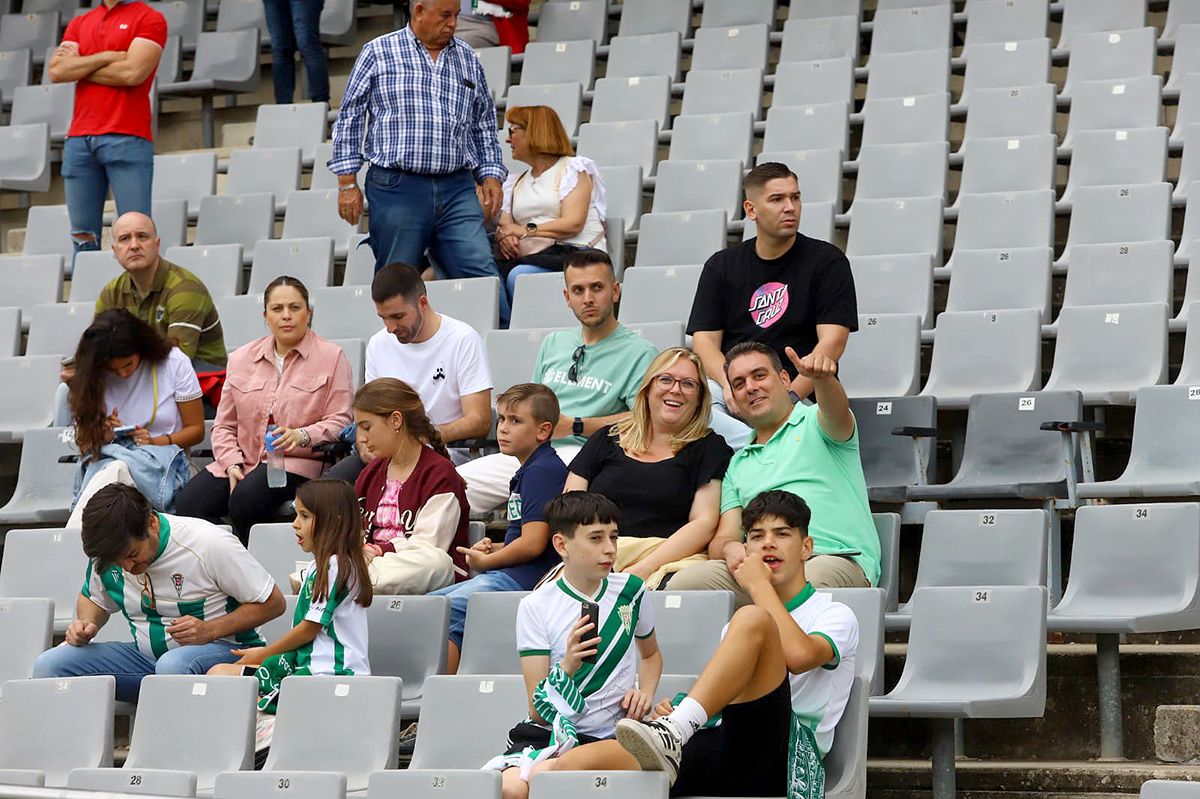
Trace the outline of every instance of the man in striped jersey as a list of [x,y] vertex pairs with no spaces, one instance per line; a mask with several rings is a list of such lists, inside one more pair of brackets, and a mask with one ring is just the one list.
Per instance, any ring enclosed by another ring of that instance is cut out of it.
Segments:
[[[145,497],[132,487],[114,483],[95,493],[82,515],[82,544],[89,561],[76,609],[77,619],[66,629],[66,643],[43,653],[34,664],[33,677],[54,677],[114,674],[117,700],[136,701],[142,677],[151,674],[204,674],[215,664],[236,661],[231,650],[264,645],[256,627],[284,613],[286,601],[268,573],[230,532],[198,519],[164,515],[153,511]],[[125,617],[132,640],[92,643],[100,628],[118,611]]]

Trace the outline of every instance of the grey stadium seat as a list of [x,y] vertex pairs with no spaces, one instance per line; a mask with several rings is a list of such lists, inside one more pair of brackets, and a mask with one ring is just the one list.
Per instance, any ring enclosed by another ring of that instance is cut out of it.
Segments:
[[310,293],[314,309],[320,308],[324,309],[314,314],[314,330],[325,338],[361,338],[366,340],[383,328],[371,298],[370,285],[321,288],[315,289]]
[[927,255],[933,260],[940,260],[942,253],[942,221],[943,205],[941,197],[917,197],[902,199],[860,200],[855,202],[855,212],[848,236],[845,251],[848,256],[867,255],[896,255],[918,253]]
[[880,53],[872,56],[870,76],[867,85],[866,99],[878,99],[948,92],[950,79],[950,49],[939,49],[892,53]]
[[862,17],[862,0],[810,0],[807,2],[790,7],[788,19],[809,19],[829,17],[847,16],[857,20]]
[[525,50],[521,73],[520,83],[527,85],[574,82],[581,84],[585,92],[591,90],[594,72],[596,42],[590,39],[551,42],[545,41],[530,42]]
[[688,674],[699,674],[714,654],[721,640],[722,632],[732,615],[734,608],[732,592],[723,591],[685,591],[673,592],[666,590],[649,592],[653,605],[657,638],[664,663],[673,672]]
[[111,250],[98,250],[94,251],[82,251],[76,255],[68,300],[72,303],[94,303],[106,285],[113,279],[122,274],[124,270],[116,260]]
[[310,238],[288,238],[260,241],[256,246],[248,287],[249,293],[262,293],[268,284],[280,275],[290,275],[298,279],[310,290],[329,286],[332,281],[334,248],[333,240],[327,236],[318,235]]
[[164,2],[155,2],[152,6],[166,17],[168,34],[179,38],[182,48],[188,52],[193,52],[196,48],[198,36],[204,29],[206,10],[204,0],[168,0]]
[[849,213],[853,219],[854,207],[861,200],[929,197],[946,198],[946,177],[949,145],[945,142],[919,143],[863,146],[858,155],[858,171],[853,201]]
[[[80,531],[75,529],[49,529],[17,530],[10,530],[6,542],[6,562],[0,566],[0,596],[5,598],[42,596],[54,600],[54,631],[61,634],[75,617],[75,601],[79,596],[88,561],[83,551]],[[111,621],[116,625],[124,624],[123,620],[119,618]]]
[[282,238],[289,239],[318,236],[327,236],[333,239],[335,256],[340,259],[347,257],[351,238],[358,232],[358,227],[350,224],[340,217],[337,210],[337,189],[292,192],[288,199]]
[[748,164],[751,158],[752,132],[754,115],[748,112],[734,112],[678,117],[674,119],[670,154],[671,159],[696,160],[737,158]]
[[22,312],[22,325],[27,329],[33,306],[40,304],[57,302],[61,299],[63,282],[63,256],[56,254],[20,255],[0,256],[0,278],[6,287],[4,302],[6,306],[19,307]]
[[1065,83],[1059,98],[1070,100],[1074,85],[1082,81],[1138,78],[1154,74],[1157,51],[1156,32],[1153,27],[1143,27],[1127,30],[1080,33],[1072,40],[1072,50]]
[[26,48],[17,50],[0,50],[0,102],[5,106],[11,105],[13,98],[13,89],[31,84],[32,66],[31,51]]
[[166,259],[183,267],[194,274],[205,286],[214,300],[233,296],[239,293],[242,269],[242,254],[240,245],[235,244],[219,245],[214,244],[185,247],[171,247],[164,251],[163,255]]
[[712,253],[726,247],[726,220],[724,212],[719,210],[663,214],[647,214],[642,216],[635,265],[639,267],[651,266],[698,265],[705,263]]
[[839,378],[850,397],[885,397],[902,396],[916,393],[920,374],[920,320],[916,314],[890,314],[859,317],[859,330],[851,336],[839,365]]
[[283,594],[288,595],[293,594],[289,578],[313,557],[303,551],[296,542],[295,532],[290,523],[260,523],[253,526],[250,531],[248,551],[269,573]]
[[13,306],[0,306],[0,357],[19,356],[22,334],[21,327],[21,308]]
[[50,183],[50,127],[42,121],[31,124],[0,127],[0,191],[41,192],[48,191]]
[[864,120],[861,145],[940,141],[947,140],[949,117],[949,94],[942,93],[905,97],[896,97],[865,101],[863,107]]
[[832,148],[828,149],[789,151],[763,151],[757,156],[756,163],[760,165],[769,162],[783,163],[796,173],[805,206],[802,212],[802,219],[807,210],[810,202],[830,202],[840,209],[842,204],[842,162],[840,149]]
[[264,10],[261,4],[252,2],[252,0],[232,0],[221,4],[218,9],[216,30],[221,31],[229,31],[247,29],[257,29],[263,36],[265,41],[268,34]]
[[[7,442],[24,441],[16,486],[11,498],[0,510],[0,523],[11,525],[62,522],[68,518],[73,495],[72,488],[78,464],[58,462],[59,457],[78,454],[73,442],[66,434],[69,428],[40,429],[24,426],[25,420],[19,418],[7,423],[0,433]],[[53,393],[57,384],[56,379],[42,378],[47,389],[43,389],[41,403],[35,407],[34,414],[44,417],[36,421],[48,423],[51,415]],[[0,359],[0,376],[14,381],[29,378],[24,373],[6,374],[2,365],[11,359]],[[31,359],[27,356],[25,360],[35,360],[45,364],[60,360],[56,357]],[[45,372],[49,373],[50,367],[46,365]]]
[[0,633],[7,644],[0,652],[0,687],[10,680],[29,678],[36,657],[51,646],[54,609],[53,599],[48,598],[11,598],[0,601]]
[[659,351],[669,348],[685,346],[685,339],[681,320],[661,322],[630,323],[627,327],[634,333],[647,340]]
[[537,26],[537,40],[544,42],[572,41],[582,39],[592,39],[598,44],[604,44],[607,39],[607,20],[608,12],[606,0],[572,0],[572,2],[562,2],[546,3],[539,15]]
[[[868,703],[871,690],[870,681],[859,675],[853,683],[841,718],[836,726],[833,746],[825,758],[825,799],[861,799],[865,796],[867,775],[867,751]],[[860,654],[862,628],[860,623]]]
[[1168,6],[1165,23],[1159,40],[1159,44],[1169,50],[1174,48],[1181,33],[1181,27],[1187,24],[1200,23],[1200,8],[1191,4],[1173,3]]
[[1003,192],[1043,191],[1053,189],[1055,184],[1056,152],[1056,136],[1048,134],[1019,137],[976,138],[965,141],[960,151],[963,157],[962,173],[955,208],[962,195]]
[[[657,76],[665,77],[670,82],[678,81],[680,76],[681,42],[679,33],[673,31],[639,35],[622,35],[614,38],[609,45],[608,67],[606,71],[606,79],[624,79]],[[596,111],[593,104],[593,120]]]
[[955,230],[954,253],[964,250],[1008,250],[1022,248],[1045,248],[1054,246],[1054,192],[1048,189],[1043,191],[1026,191],[1005,193],[961,194],[958,200],[958,218]]
[[816,105],[785,107],[774,105],[768,112],[763,147],[764,151],[787,151],[837,148],[844,158],[849,152],[849,123],[848,108],[845,103],[826,103]]
[[1042,323],[1049,323],[1053,251],[1051,247],[1005,250],[967,250],[956,252],[946,305],[946,311],[979,311],[1030,308],[1037,310]]
[[1121,31],[1144,27],[1146,20],[1147,0],[1063,0],[1062,24],[1056,50],[1067,53],[1071,52],[1073,39],[1076,35],[1099,31]]
[[[1200,178],[1200,124],[1193,123],[1185,126],[1183,136],[1184,145],[1182,163],[1180,167],[1172,199],[1174,206],[1186,205],[1190,185]],[[1187,146],[1187,142],[1199,143],[1193,148]]]
[[664,32],[676,32],[685,39],[691,33],[692,11],[691,0],[630,0],[623,7],[620,19],[618,32],[621,37],[634,35],[653,34]]
[[473,799],[477,797],[499,797],[501,793],[501,771],[486,771],[476,768],[459,769],[397,770],[372,774],[369,781],[368,799],[389,799],[396,796],[402,796],[406,799]]
[[[553,84],[533,85],[526,84],[510,87],[507,103],[508,107],[543,105],[551,107],[559,116],[568,136],[574,136],[577,132],[581,117],[582,87],[577,83],[551,83]],[[560,3],[553,3],[554,7],[558,7]],[[587,0],[594,3],[598,0]],[[571,5],[567,3],[560,5]]]
[[501,99],[505,97],[510,84],[512,47],[507,46],[498,46],[494,47],[482,47],[475,50],[483,70],[488,86],[494,100]]
[[1055,129],[1056,87],[1049,82],[1042,85],[1012,88],[978,89],[971,94],[971,107],[964,130],[963,142],[976,138],[1001,137],[1011,138],[1052,133]]
[[3,686],[3,700],[0,709],[0,784],[61,788],[65,787],[68,773],[72,768],[112,766],[115,679],[111,675],[10,681]]
[[[285,791],[294,799],[343,799],[346,795],[347,777],[343,774],[331,771],[303,771],[290,770],[270,772],[247,771],[222,773],[217,776],[212,799],[256,799],[273,792]],[[362,792],[350,795],[363,796]]]
[[365,367],[365,341],[359,338],[334,340],[330,343],[337,344],[345,352],[350,364],[352,375],[352,384],[355,390],[362,386]]
[[30,208],[27,215],[24,249],[26,255],[54,254],[66,258],[67,265],[74,254],[70,236],[70,225],[65,205],[35,205]]
[[57,12],[43,13],[3,14],[0,18],[0,50],[9,51],[27,49],[32,51],[33,59],[36,64],[42,64],[46,50],[58,44],[58,35],[60,28],[60,18]]
[[481,674],[520,674],[520,665],[515,636],[515,628],[517,609],[520,601],[530,593],[526,591],[495,591],[491,592],[477,592],[469,598],[463,642],[458,671],[458,675]]
[[1045,37],[1031,40],[973,44],[963,49],[967,63],[959,105],[969,108],[973,93],[980,90],[1044,85],[1050,81],[1051,48],[1049,39]]
[[242,248],[244,261],[252,261],[257,242],[272,238],[274,227],[274,202],[271,194],[260,193],[249,195],[227,195],[202,198],[194,241],[194,245],[219,244],[239,244]]
[[1069,178],[1060,202],[1069,208],[1076,189],[1083,186],[1126,185],[1164,182],[1166,178],[1168,130],[1164,127],[1130,130],[1111,130],[1081,131],[1077,134],[1072,154]]
[[1049,11],[1049,0],[971,0],[968,4],[965,44],[969,46],[985,43],[990,44],[1040,39],[1046,36]]
[[1185,141],[1185,132],[1188,125],[1200,122],[1200,73],[1190,73],[1183,76],[1175,120],[1169,140],[1170,146],[1174,149],[1184,146]]
[[185,244],[188,227],[188,210],[187,201],[182,199],[160,199],[152,201],[151,215],[156,225],[161,247],[181,246]]
[[851,104],[854,96],[855,75],[853,61],[847,57],[818,60],[781,62],[777,66],[771,104],[772,108],[779,107],[816,105],[831,103]]
[[854,612],[859,624],[859,645],[855,659],[856,675],[866,681],[867,694],[878,694],[883,692],[884,638],[884,592],[878,588],[836,588],[821,590],[830,594],[834,601],[847,605]]
[[872,40],[872,57],[877,54],[946,48],[951,47],[952,10],[949,5],[927,7],[883,9],[875,14]]
[[558,272],[545,274],[526,274],[517,276],[512,306],[510,328],[517,329],[555,327],[570,327],[578,322],[564,298],[564,277]]
[[849,258],[856,288],[857,308],[860,314],[870,315],[885,314],[914,313],[919,316],[923,328],[931,327],[933,322],[933,263],[926,254],[917,253],[904,255],[853,256]]
[[1069,264],[1073,247],[1080,244],[1119,243],[1134,241],[1156,241],[1170,238],[1171,212],[1170,202],[1171,185],[1166,182],[1125,186],[1101,186],[1080,188],[1075,193],[1068,236],[1063,252],[1056,265],[1065,266]]
[[34,306],[31,313],[30,331],[26,349],[26,355],[55,355],[64,356],[72,354],[76,351],[81,335],[91,323],[94,317],[94,301],[47,304]]
[[343,286],[369,286],[373,279],[375,271],[375,256],[369,242],[369,235],[360,233],[352,236],[350,240],[346,266],[343,276]]
[[1163,88],[1164,97],[1175,98],[1179,96],[1186,75],[1200,70],[1200,24],[1189,24],[1181,26],[1178,30],[1179,37],[1172,62],[1169,76]]
[[1086,306],[1138,303],[1171,303],[1174,279],[1173,246],[1170,240],[1112,244],[1080,245],[1074,248],[1071,268],[1068,273],[1063,301],[1063,308]]
[[[508,730],[528,712],[528,698],[522,676],[514,675],[442,675],[430,677],[426,682],[425,702],[415,747],[408,771],[436,769],[478,769],[492,757],[503,751]],[[469,717],[473,720],[472,735],[462,735],[461,720]]]
[[247,148],[233,151],[229,157],[228,171],[223,193],[231,195],[269,193],[273,196],[277,212],[286,210],[289,195],[300,188],[302,153],[300,146],[282,146],[278,147]]
[[[671,82],[665,74],[624,78],[606,77],[597,81],[589,124],[652,121],[657,124],[653,142],[657,150],[657,130],[668,128],[670,121],[669,113]],[[583,125],[580,129],[581,145],[588,125]]]
[[405,718],[417,718],[422,705],[424,684],[429,677],[445,671],[447,630],[449,621],[449,600],[442,596],[389,596],[379,595],[367,610],[370,633],[369,640],[369,654],[372,674],[399,677],[403,681],[401,715]]
[[761,116],[762,96],[762,71],[757,68],[741,69],[692,69],[687,73],[681,114],[688,116],[748,111],[757,119]]
[[1071,152],[1077,132],[1085,130],[1120,129],[1126,130],[1159,126],[1162,116],[1161,90],[1162,76],[1152,75],[1146,77],[1110,80],[1083,81],[1075,85],[1067,131],[1062,143],[1063,151]]
[[780,63],[838,58],[848,58],[857,63],[859,52],[859,26],[857,17],[827,17],[808,20],[790,20],[784,24],[780,58]]
[[621,771],[605,772],[560,771],[535,774],[531,780],[530,799],[572,799],[597,788],[615,790],[623,797],[630,799],[662,799],[667,796],[670,785],[666,772]]
[[[1193,186],[1189,194],[1188,206],[1185,211],[1183,228],[1175,259],[1177,263],[1186,263],[1190,261],[1192,247],[1196,239],[1200,238],[1200,209],[1200,187]],[[1145,236],[1149,240],[1157,240],[1158,236]],[[1192,208],[1193,203],[1197,208]]]
[[622,296],[619,318],[623,323],[656,322],[684,320],[689,316],[697,284],[703,267],[699,264],[679,266],[643,266],[627,271],[624,277]]
[[776,3],[772,0],[709,0],[704,6],[701,22],[701,28],[759,24],[773,26],[775,17]]
[[65,139],[73,117],[74,103],[74,84],[69,83],[18,87],[14,89],[10,125],[48,124],[50,139],[53,143],[60,143]]
[[[498,277],[486,277],[443,279],[427,282],[426,289],[431,305],[466,323],[482,335],[499,327],[498,308],[500,281]],[[376,330],[382,329],[382,322],[375,321]]]
[[200,203],[203,197],[215,194],[217,161],[215,152],[160,155],[154,157],[153,199],[181,199],[187,201],[188,216],[193,219],[198,215]]
[[485,337],[486,349],[488,355],[489,369],[493,378],[493,394],[497,396],[515,384],[529,382],[538,380],[539,376],[533,374],[534,365],[542,342],[547,334],[558,328],[539,328],[537,329],[497,330],[488,332]]
[[[193,69],[188,79],[159,85],[158,91],[161,97],[188,96],[201,98],[202,108],[203,141],[207,148],[215,145],[213,97],[219,94],[247,93],[256,91],[260,83],[259,58],[260,30],[256,27],[237,30],[202,32],[198,35]],[[233,3],[225,3],[223,8]]]
[[765,69],[767,65],[769,31],[766,25],[753,24],[743,26],[703,28],[696,30],[691,68],[701,70]]
[[[247,294],[213,300],[222,321],[222,332],[227,351],[230,352],[267,334],[267,329],[263,320],[264,299],[262,294]],[[315,298],[313,304],[315,309]]]
[[1041,316],[1034,308],[1012,310],[944,312],[938,316],[930,373],[921,395],[936,397],[940,408],[965,408],[974,394],[1035,390],[1041,382]]
[[637,165],[645,175],[654,174],[658,147],[658,125],[652,118],[631,121],[591,122],[581,126],[579,135],[578,154],[590,158],[602,167]]
[[730,220],[741,218],[742,209],[742,192],[741,185],[743,174],[742,162],[737,160],[717,160],[695,161],[668,160],[659,165],[652,207],[653,212],[680,212],[716,208],[724,211]]
[[[937,402],[930,396],[851,399],[851,405],[859,435],[861,460],[870,500],[874,502],[900,503],[905,500],[907,486],[926,484],[930,473],[936,473],[936,458],[935,435],[924,434],[936,429]],[[912,435],[897,435],[892,432],[901,428],[912,428]]]

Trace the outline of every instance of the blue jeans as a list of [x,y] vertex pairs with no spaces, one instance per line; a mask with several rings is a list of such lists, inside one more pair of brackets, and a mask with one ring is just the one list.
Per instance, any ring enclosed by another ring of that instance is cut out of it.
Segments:
[[299,50],[305,66],[310,98],[315,102],[327,102],[330,98],[329,81],[325,50],[320,40],[319,26],[324,0],[263,0],[266,20],[271,40],[272,72],[276,103],[285,104],[294,102],[296,73],[295,66],[295,52]]
[[[475,193],[475,181],[470,171],[465,169],[448,175],[428,176],[371,166],[365,181],[367,201],[370,207],[369,236],[376,258],[376,271],[394,262],[418,265],[427,247],[449,278],[463,278],[499,275],[484,226],[483,212]],[[509,303],[503,290],[500,297],[500,318],[502,327],[508,327]]]
[[552,273],[561,270],[548,269],[530,264],[516,264],[509,273],[506,279],[506,286],[510,303],[515,300],[515,293],[516,281],[519,276],[525,274],[543,274]]
[[64,145],[61,172],[63,176],[74,251],[99,250],[103,223],[103,209],[110,187],[116,204],[118,216],[129,212],[152,214],[153,142],[136,136],[119,134],[68,137]]
[[506,573],[499,571],[492,571],[483,573],[463,582],[430,592],[429,595],[443,595],[449,597],[450,605],[449,639],[461,650],[463,641],[468,600],[471,595],[477,592],[502,591],[521,591],[525,588]]
[[[235,662],[238,658],[230,653],[236,645],[219,641],[203,645],[181,646],[164,654],[156,661],[142,653],[133,642],[115,642],[93,643],[80,647],[63,644],[45,651],[35,661],[31,677],[38,678],[113,675],[116,680],[116,701],[137,702],[142,678],[151,674],[181,674],[204,675],[213,665]],[[109,623],[124,623],[124,619],[114,618]]]

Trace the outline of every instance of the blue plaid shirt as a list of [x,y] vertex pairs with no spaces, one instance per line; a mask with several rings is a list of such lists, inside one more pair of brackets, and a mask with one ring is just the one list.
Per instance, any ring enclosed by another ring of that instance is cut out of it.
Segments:
[[379,166],[428,175],[444,175],[469,167],[478,183],[489,177],[503,181],[507,174],[498,141],[496,107],[489,90],[483,70],[472,48],[453,38],[434,62],[408,26],[401,30],[378,37],[365,45],[354,65],[333,131],[333,152],[327,167],[337,175],[357,173],[365,160]]

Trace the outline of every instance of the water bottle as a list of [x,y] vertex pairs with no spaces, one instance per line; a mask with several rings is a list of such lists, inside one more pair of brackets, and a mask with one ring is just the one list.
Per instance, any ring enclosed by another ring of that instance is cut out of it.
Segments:
[[272,413],[268,419],[265,442],[266,446],[266,457],[267,483],[269,488],[284,488],[287,483],[287,478],[283,452],[274,448],[274,437],[278,428]]

